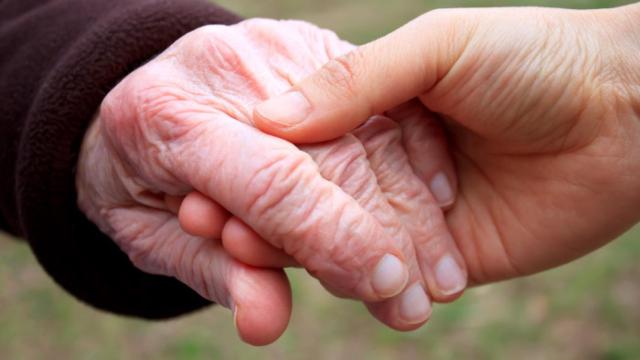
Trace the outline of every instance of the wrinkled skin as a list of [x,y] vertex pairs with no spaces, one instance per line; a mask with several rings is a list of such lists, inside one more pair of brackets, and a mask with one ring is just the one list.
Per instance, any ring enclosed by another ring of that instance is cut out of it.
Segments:
[[[446,225],[441,208],[427,187],[434,175],[444,172],[455,190],[455,177],[442,133],[430,114],[415,106],[405,107],[394,119],[378,116],[353,133],[327,143],[298,147],[254,129],[250,120],[254,104],[280,93],[334,57],[352,48],[329,32],[304,23],[251,20],[232,26],[206,26],[184,36],[160,55],[128,76],[108,94],[83,143],[77,178],[79,206],[104,232],[112,237],[137,267],[147,272],[175,277],[208,299],[232,308],[241,337],[252,344],[263,344],[275,340],[285,328],[291,305],[287,279],[281,270],[250,267],[231,258],[218,241],[229,216],[241,233],[251,231],[307,269],[335,294],[366,301],[373,314],[392,327],[409,330],[426,322],[431,310],[425,290],[437,301],[449,301],[460,295],[467,280],[464,265]],[[383,254],[391,254],[408,264],[408,278],[397,292],[382,296],[369,279]],[[197,215],[178,218],[181,196],[200,193],[217,212],[203,221],[220,229],[204,234],[182,230],[199,221]],[[445,257],[460,267],[462,284],[454,289],[441,289],[433,269]],[[422,291],[422,307],[410,307],[422,311],[403,318],[402,305],[416,300],[416,291]],[[225,242],[234,243],[232,234]]]
[[[319,141],[339,135],[363,122],[373,113],[380,113],[412,98],[418,98],[427,108],[440,114],[445,121],[455,159],[459,185],[458,199],[446,219],[467,264],[471,282],[485,283],[533,273],[565,263],[585,254],[612,240],[640,219],[640,47],[640,3],[622,8],[587,11],[535,8],[455,9],[430,12],[383,38],[363,46],[326,66],[320,71],[298,83],[292,90],[302,93],[310,104],[297,114],[269,112],[269,103],[256,108],[256,125],[264,131],[295,141]],[[269,100],[286,108],[283,98]],[[306,120],[291,126],[283,125],[299,118]],[[385,83],[385,88],[370,87],[371,83]],[[333,83],[326,79],[343,79]]]

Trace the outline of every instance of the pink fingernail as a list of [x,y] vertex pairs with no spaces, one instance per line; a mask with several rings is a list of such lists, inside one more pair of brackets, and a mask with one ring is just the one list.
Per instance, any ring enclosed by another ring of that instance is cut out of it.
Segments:
[[230,309],[232,312],[234,326],[237,330],[238,328],[238,324],[237,309],[233,301],[231,299],[230,304]]
[[442,171],[433,177],[430,184],[430,189],[433,195],[440,206],[444,207],[452,204],[454,200],[454,195],[453,190],[447,177]]
[[401,296],[399,308],[399,313],[403,320],[409,324],[416,324],[424,322],[430,317],[432,309],[430,300],[420,283],[415,283],[406,289]]
[[408,280],[408,271],[406,265],[396,256],[389,254],[385,254],[377,265],[372,276],[372,286],[378,295],[383,298],[387,298],[392,297],[400,293],[404,288]]
[[441,293],[444,295],[450,295],[455,294],[463,290],[466,286],[466,277],[455,259],[449,255],[445,255],[438,262],[435,269],[435,275],[436,281]]
[[258,105],[255,110],[258,115],[274,124],[285,128],[294,126],[302,122],[307,116],[311,110],[311,106],[309,102],[303,94],[296,91],[292,91],[270,99]]

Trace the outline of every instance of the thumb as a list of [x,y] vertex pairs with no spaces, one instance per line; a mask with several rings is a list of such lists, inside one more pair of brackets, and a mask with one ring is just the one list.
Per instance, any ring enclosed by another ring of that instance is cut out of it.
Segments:
[[463,49],[471,29],[470,22],[463,19],[461,10],[437,10],[425,14],[384,37],[360,47],[347,54],[332,60],[319,70],[302,81],[285,93],[259,104],[255,109],[253,119],[255,126],[267,133],[298,143],[326,141],[341,136],[366,121],[370,116],[386,111],[428,91],[442,78],[453,65]]
[[173,214],[149,208],[135,206],[127,208],[118,208],[111,211],[110,216],[115,229],[120,229],[115,236],[117,242],[136,267],[148,273],[175,277],[205,298],[232,310],[236,328],[242,340],[253,345],[265,345],[277,340],[287,327],[291,312],[291,290],[285,273],[281,270],[250,267],[237,261],[230,256],[219,243],[213,240],[188,235],[181,230],[178,220]]

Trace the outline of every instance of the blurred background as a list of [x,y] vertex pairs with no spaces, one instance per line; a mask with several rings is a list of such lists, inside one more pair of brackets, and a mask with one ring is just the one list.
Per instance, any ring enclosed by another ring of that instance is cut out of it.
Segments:
[[[265,348],[251,348],[238,340],[229,311],[213,308],[172,321],[151,323],[98,312],[76,301],[53,284],[43,272],[26,246],[0,234],[0,359],[219,359],[457,359],[462,358],[485,359],[640,359],[640,226],[608,246],[583,259],[561,268],[528,278],[469,290],[456,304],[436,307],[430,325],[411,333],[401,333],[386,329],[375,321],[360,304],[332,298],[302,271],[289,271],[293,283],[295,308],[290,328],[278,342]],[[384,34],[422,13],[436,7],[460,7],[530,5],[587,8],[616,6],[634,1],[591,0],[529,1],[419,0],[219,0],[220,4],[246,17],[299,18],[335,30],[340,36],[356,43],[362,43]]]

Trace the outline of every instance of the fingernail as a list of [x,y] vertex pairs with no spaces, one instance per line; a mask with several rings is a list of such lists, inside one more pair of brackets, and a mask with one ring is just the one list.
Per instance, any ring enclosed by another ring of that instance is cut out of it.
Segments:
[[294,126],[302,122],[307,116],[311,110],[311,105],[302,93],[296,91],[292,92],[289,92],[268,100],[258,105],[255,109],[257,114],[273,123],[285,128]]
[[399,312],[401,318],[408,324],[416,324],[424,322],[429,318],[432,309],[430,300],[420,283],[415,283],[405,290],[400,299]]
[[442,171],[433,177],[430,184],[430,189],[433,195],[438,203],[441,207],[450,205],[454,200],[454,195],[453,190],[447,177]]
[[234,327],[237,329],[238,329],[237,316],[237,310],[235,305],[232,300],[229,307],[230,307],[231,312],[232,311]]
[[451,295],[459,292],[466,287],[466,278],[462,270],[456,261],[449,255],[444,255],[436,265],[435,273],[436,281],[441,293],[444,295]]
[[372,278],[372,285],[377,294],[383,298],[387,298],[392,297],[400,293],[404,288],[408,280],[408,271],[405,264],[396,256],[389,254],[385,254],[375,268]]

